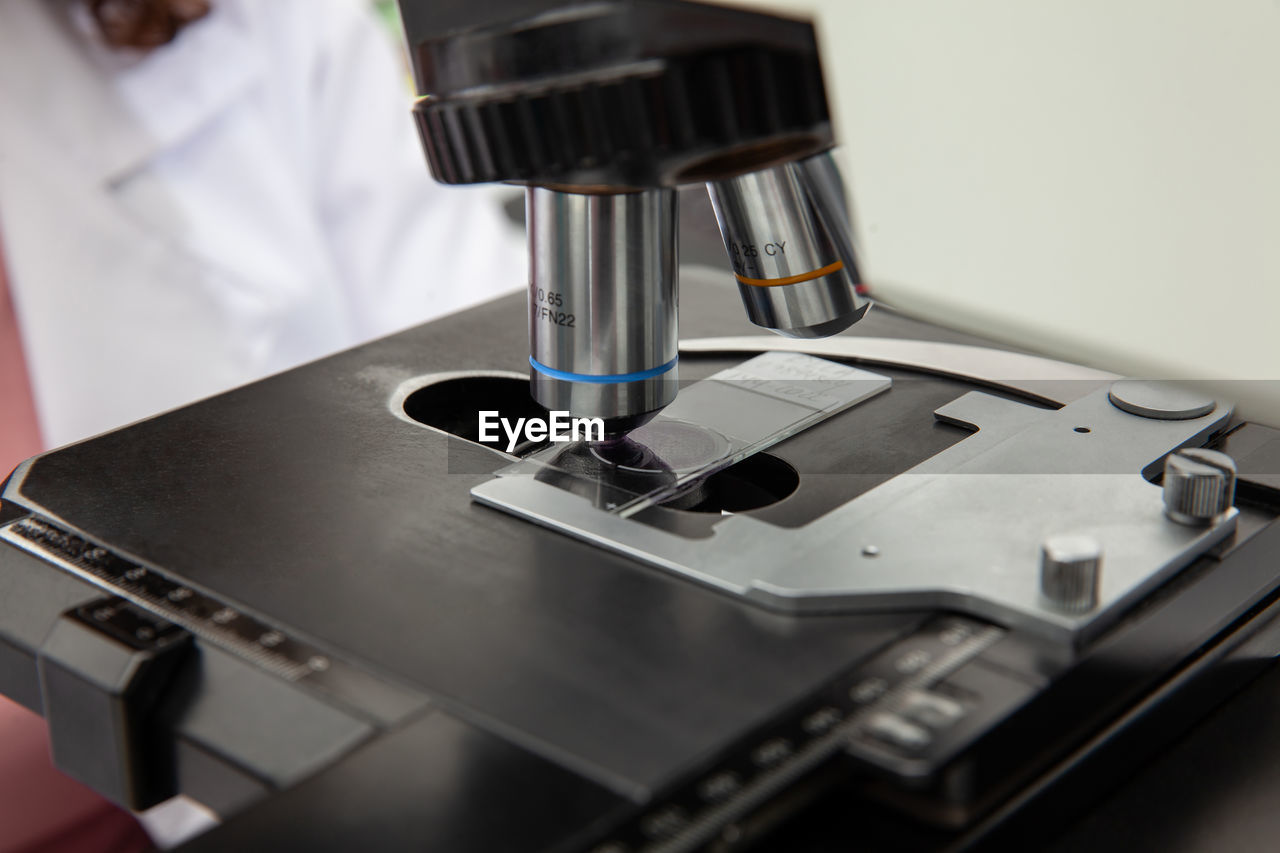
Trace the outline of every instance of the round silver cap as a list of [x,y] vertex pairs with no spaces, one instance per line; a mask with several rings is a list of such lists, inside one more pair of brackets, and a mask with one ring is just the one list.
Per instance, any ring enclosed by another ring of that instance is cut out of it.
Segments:
[[1087,535],[1058,535],[1047,538],[1042,545],[1041,578],[1041,593],[1058,608],[1068,612],[1086,612],[1097,606],[1102,550],[1097,540]]
[[1209,525],[1233,506],[1237,468],[1231,457],[1222,452],[1198,448],[1177,450],[1166,458],[1164,471],[1163,494],[1166,516],[1180,523],[1190,525]]

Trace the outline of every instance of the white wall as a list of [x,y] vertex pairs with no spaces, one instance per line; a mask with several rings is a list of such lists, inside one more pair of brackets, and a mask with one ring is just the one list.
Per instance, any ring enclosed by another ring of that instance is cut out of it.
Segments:
[[[735,0],[817,17],[870,283],[888,302],[1025,346],[1126,373],[1221,379],[1280,380],[1280,0]],[[1280,382],[1232,385],[1247,412],[1280,424]]]

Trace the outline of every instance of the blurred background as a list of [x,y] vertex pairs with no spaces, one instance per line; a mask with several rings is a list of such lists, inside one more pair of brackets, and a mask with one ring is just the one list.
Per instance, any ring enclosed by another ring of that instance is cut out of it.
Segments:
[[748,5],[813,16],[817,20],[867,275],[877,295],[897,306],[1008,342],[1119,372],[1232,382],[1229,391],[1248,413],[1280,421],[1280,198],[1280,4],[1274,0],[1041,0],[1032,4],[1015,0],[739,0]]

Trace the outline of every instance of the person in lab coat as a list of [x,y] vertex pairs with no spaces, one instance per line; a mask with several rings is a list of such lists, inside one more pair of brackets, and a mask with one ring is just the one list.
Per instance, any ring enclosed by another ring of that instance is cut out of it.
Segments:
[[[0,479],[22,459],[525,285],[524,237],[503,217],[492,188],[445,188],[430,181],[411,121],[405,76],[363,0],[0,0],[0,321],[0,424]],[[0,699],[0,849],[132,849],[138,838],[83,790],[39,763],[48,752],[38,720]]]
[[364,0],[210,0],[210,13],[189,25],[174,42],[149,51],[111,49],[97,37],[84,0],[0,0],[0,232],[44,439],[50,447],[73,441],[525,285],[524,239],[502,216],[492,187],[444,187],[431,181],[413,126],[406,80]]

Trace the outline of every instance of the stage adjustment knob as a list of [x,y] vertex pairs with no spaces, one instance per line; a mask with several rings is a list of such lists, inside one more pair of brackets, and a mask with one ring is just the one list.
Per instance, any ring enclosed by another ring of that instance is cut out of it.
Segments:
[[1102,549],[1097,540],[1086,535],[1056,535],[1046,539],[1042,545],[1041,582],[1042,594],[1060,610],[1077,613],[1089,611],[1097,605]]
[[1198,448],[1178,450],[1167,457],[1164,470],[1163,493],[1166,516],[1180,523],[1199,526],[1211,524],[1233,506],[1236,476],[1236,465],[1229,455],[1221,452]]

